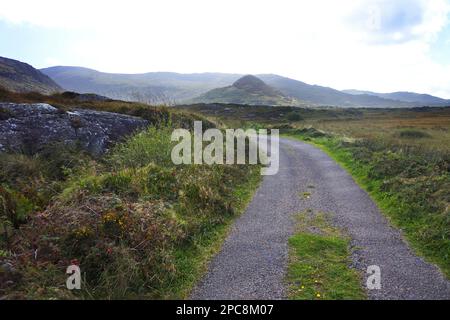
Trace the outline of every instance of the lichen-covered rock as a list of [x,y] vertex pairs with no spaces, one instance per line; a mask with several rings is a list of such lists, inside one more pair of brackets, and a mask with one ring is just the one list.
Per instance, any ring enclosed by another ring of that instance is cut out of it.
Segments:
[[135,117],[120,114],[82,109],[75,109],[71,111],[62,111],[48,104],[32,104],[0,103],[0,152],[9,151],[33,153],[38,151],[45,145],[53,142],[78,143],[91,154],[96,155],[103,154],[112,143],[148,125],[148,121]]

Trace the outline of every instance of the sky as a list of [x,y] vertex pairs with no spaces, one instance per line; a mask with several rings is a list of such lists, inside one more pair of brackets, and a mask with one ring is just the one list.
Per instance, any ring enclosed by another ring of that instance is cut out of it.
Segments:
[[106,72],[139,73],[158,71],[170,71],[183,73],[216,72],[249,74],[274,73],[306,82],[341,89],[357,89],[381,92],[408,91],[431,94],[450,99],[450,0],[241,0],[58,0],[0,0],[0,55],[26,62],[38,68],[60,65],[83,66]]

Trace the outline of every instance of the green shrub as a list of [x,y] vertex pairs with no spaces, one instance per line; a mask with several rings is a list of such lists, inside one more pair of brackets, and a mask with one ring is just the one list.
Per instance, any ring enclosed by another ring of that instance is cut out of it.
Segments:
[[111,192],[118,194],[123,194],[130,193],[131,189],[132,177],[128,175],[122,171],[123,172],[108,174],[103,177],[102,186],[102,191]]
[[171,160],[171,152],[174,145],[171,141],[171,137],[172,129],[167,127],[159,129],[155,127],[150,127],[146,131],[139,133],[128,140],[124,143],[116,146],[108,157],[107,161],[109,165],[117,169],[124,168],[134,168],[134,169],[146,166],[150,163],[153,163],[162,166],[172,166],[173,164]]
[[30,213],[34,210],[34,206],[32,202],[20,193],[16,192],[0,186],[0,216],[3,221],[8,220],[16,228],[18,228],[20,224],[24,222]]
[[0,153],[0,183],[7,183],[14,186],[18,183],[23,180],[33,179],[37,179],[41,178],[46,171],[46,166],[44,162],[39,157],[35,156],[29,156],[21,154]]
[[148,192],[150,198],[159,199],[173,199],[177,198],[179,185],[178,180],[176,176],[176,171],[173,169],[167,169],[152,165],[151,165],[146,168],[147,179],[146,183]]

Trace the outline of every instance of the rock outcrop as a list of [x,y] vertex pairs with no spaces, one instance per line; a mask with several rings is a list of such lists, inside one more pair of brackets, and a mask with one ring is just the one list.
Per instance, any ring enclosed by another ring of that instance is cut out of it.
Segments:
[[120,114],[82,109],[75,109],[71,111],[60,110],[48,104],[30,104],[0,103],[0,152],[8,151],[33,153],[38,151],[44,146],[52,142],[76,143],[93,155],[103,154],[111,144],[132,133],[139,129],[145,128],[149,123],[144,119]]

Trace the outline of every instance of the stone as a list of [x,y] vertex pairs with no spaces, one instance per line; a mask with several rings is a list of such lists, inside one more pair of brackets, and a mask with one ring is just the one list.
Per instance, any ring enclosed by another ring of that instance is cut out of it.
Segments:
[[135,132],[148,126],[149,122],[141,118],[115,113],[74,108],[70,111],[60,110],[48,104],[40,103],[30,104],[0,103],[0,114],[4,115],[0,120],[0,152],[21,152],[34,153],[39,151],[46,145],[53,142],[76,143],[93,155],[100,155],[107,151],[112,144]]

